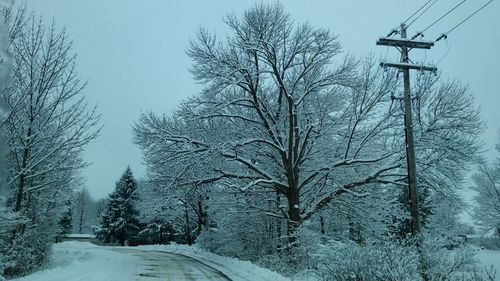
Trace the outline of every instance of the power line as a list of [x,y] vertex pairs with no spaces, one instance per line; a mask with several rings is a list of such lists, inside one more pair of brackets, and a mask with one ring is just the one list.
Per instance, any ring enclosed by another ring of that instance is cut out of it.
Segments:
[[465,2],[468,0],[464,0],[462,1],[456,5],[451,9],[443,15],[436,20],[431,24],[424,29],[423,31],[419,32],[411,38],[412,40],[420,36],[423,36],[424,32],[428,30],[431,27],[441,20],[456,9],[460,6]]
[[[411,15],[404,21],[401,23],[404,24],[408,21],[420,11],[432,1],[434,1],[433,0],[429,0],[425,3],[419,8]],[[391,32],[385,37],[389,37],[393,35],[394,34],[398,33],[398,30],[399,26],[397,27],[392,29]],[[436,1],[438,0],[435,0]],[[424,12],[425,14],[425,11]]]
[[490,0],[466,18],[457,24],[449,30],[446,32],[440,35],[435,41],[436,42],[444,38],[446,39],[449,33],[450,33],[453,31],[468,20],[484,8],[492,2],[494,1],[492,0]]
[[408,21],[414,16],[421,10],[426,6],[432,1],[434,0],[429,0],[425,3],[416,11],[404,21],[401,23],[406,24],[407,20]]
[[406,26],[408,27],[412,25],[412,24],[428,11],[437,1],[438,0],[434,0],[434,2],[433,2],[421,13]]

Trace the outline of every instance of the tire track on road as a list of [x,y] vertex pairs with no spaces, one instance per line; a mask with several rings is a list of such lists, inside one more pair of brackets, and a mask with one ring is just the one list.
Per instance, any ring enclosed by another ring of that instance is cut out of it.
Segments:
[[192,257],[186,255],[162,251],[151,251],[126,248],[117,248],[113,249],[119,252],[128,253],[137,256],[144,262],[143,269],[138,274],[136,278],[137,281],[171,280],[180,281],[199,281],[203,280],[212,281],[232,281],[232,279],[220,270],[204,262]]

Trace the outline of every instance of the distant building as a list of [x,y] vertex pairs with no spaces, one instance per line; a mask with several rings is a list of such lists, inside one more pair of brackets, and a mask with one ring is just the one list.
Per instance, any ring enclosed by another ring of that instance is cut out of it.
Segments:
[[76,241],[89,242],[93,242],[95,239],[96,238],[94,234],[66,234],[68,235],[64,235],[61,237],[61,241]]

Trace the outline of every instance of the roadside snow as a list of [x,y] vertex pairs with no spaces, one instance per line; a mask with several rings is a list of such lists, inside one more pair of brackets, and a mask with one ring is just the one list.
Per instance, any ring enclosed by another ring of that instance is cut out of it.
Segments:
[[495,280],[499,280],[500,281],[500,251],[496,250],[480,250],[476,253],[476,257],[483,266],[485,266],[489,271],[492,266],[495,271],[496,269],[496,276]]
[[117,281],[134,280],[140,264],[137,258],[131,255],[127,255],[112,251],[111,249],[104,247],[100,247],[87,242],[68,241],[56,244],[53,247],[52,257],[47,269],[19,279],[13,279],[17,281]]
[[270,270],[258,266],[248,261],[243,261],[232,258],[220,256],[207,252],[195,246],[180,245],[174,244],[172,245],[157,245],[139,246],[136,248],[143,250],[163,251],[185,255],[196,259],[204,263],[225,273],[230,278],[235,281],[290,281],[290,279]]

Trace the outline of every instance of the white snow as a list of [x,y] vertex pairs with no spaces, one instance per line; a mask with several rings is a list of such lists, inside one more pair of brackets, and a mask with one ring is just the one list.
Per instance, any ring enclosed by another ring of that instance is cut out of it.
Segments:
[[[234,281],[289,281],[291,280],[267,269],[262,268],[249,262],[216,255],[205,251],[195,246],[177,245],[155,245],[132,247],[107,247],[99,246],[86,242],[69,241],[54,245],[51,260],[46,269],[14,281],[114,281],[141,280],[139,274],[146,272],[145,257],[150,259],[162,251],[166,253],[157,260],[157,267],[164,263],[169,263],[168,257],[169,253],[179,254],[193,258],[203,264],[222,272]],[[497,272],[496,279],[500,281],[500,251],[484,250],[477,248],[476,257],[482,265],[489,269],[492,265]]]
[[[113,247],[97,246],[87,242],[70,241],[54,245],[51,260],[46,269],[25,277],[13,280],[18,281],[114,281],[141,280],[151,280],[145,273],[153,274],[152,276],[167,276],[174,277],[179,276],[183,281],[187,271],[192,279],[199,280],[204,280],[205,273],[202,267],[207,266],[223,273],[234,281],[291,281],[279,274],[257,266],[249,262],[220,256],[206,252],[194,246],[176,245],[156,245],[132,247]],[[175,268],[176,262],[174,256],[179,257],[184,268]],[[189,265],[190,259],[194,257],[193,266]],[[179,254],[183,256],[171,255],[168,253]],[[183,260],[182,256],[191,257]]]
[[100,247],[87,242],[78,242],[73,241],[69,242],[65,242],[54,245],[51,260],[48,265],[48,269],[40,271],[26,277],[13,280],[20,281],[117,281],[134,280],[140,264],[139,258],[133,256],[112,251],[112,248]]
[[476,257],[483,266],[490,270],[491,266],[495,271],[496,269],[496,276],[495,280],[496,280],[500,281],[500,250],[479,250],[476,255]]

